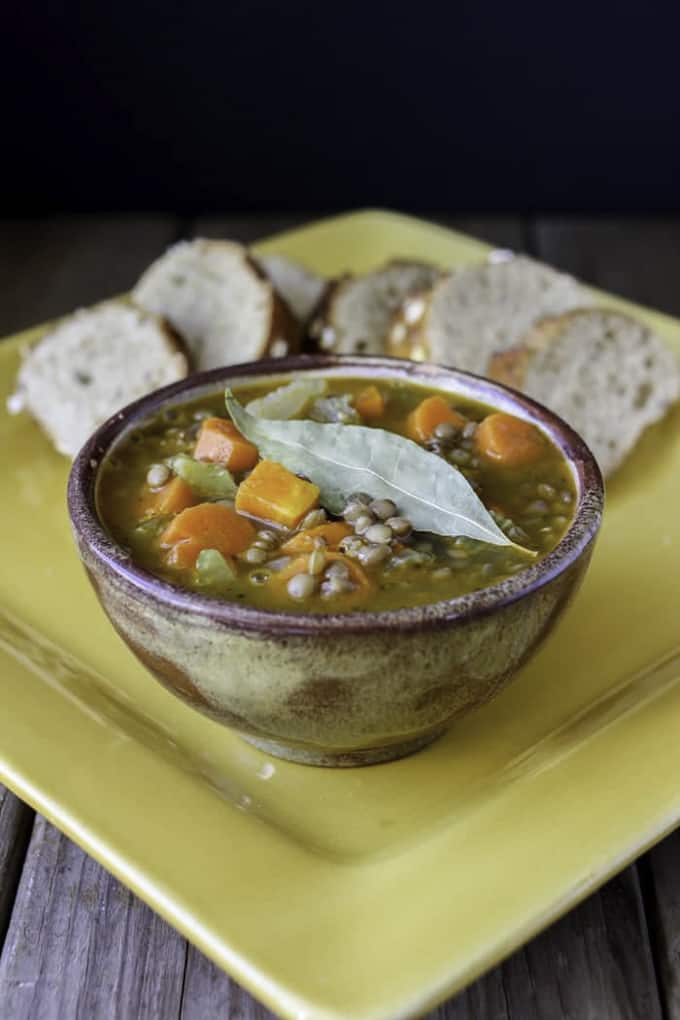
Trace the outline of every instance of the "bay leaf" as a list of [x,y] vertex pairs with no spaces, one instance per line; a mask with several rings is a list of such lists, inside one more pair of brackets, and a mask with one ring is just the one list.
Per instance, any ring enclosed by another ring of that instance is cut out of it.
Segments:
[[256,446],[263,457],[276,461],[294,473],[306,476],[320,488],[322,505],[332,513],[341,514],[350,494],[363,490],[375,498],[390,498],[396,505],[399,513],[410,520],[415,530],[453,537],[463,536],[494,545],[509,546],[514,545],[497,525],[463,474],[440,457],[427,451],[409,439],[382,429],[342,424],[321,424],[310,420],[274,421],[254,418],[239,403],[228,388],[224,394],[227,410],[239,431]]

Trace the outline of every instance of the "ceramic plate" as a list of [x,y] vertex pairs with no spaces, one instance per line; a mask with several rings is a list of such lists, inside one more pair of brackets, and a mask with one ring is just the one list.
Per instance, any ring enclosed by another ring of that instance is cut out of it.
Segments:
[[[180,704],[145,673],[108,625],[85,579],[72,544],[64,502],[68,466],[28,418],[9,418],[3,408],[17,368],[20,345],[35,332],[0,343],[0,446],[2,457],[0,612],[0,778],[89,852],[275,1012],[297,1020],[390,1020],[415,1016],[460,988],[570,907],[673,827],[680,817],[680,640],[680,412],[647,434],[612,485],[602,533],[587,582],[557,633],[510,688],[488,707],[454,725],[447,736],[416,756],[392,764],[348,771],[319,770],[268,758],[227,731]],[[484,259],[486,245],[422,222],[386,213],[364,212],[312,225],[261,244],[259,250],[286,253],[325,273],[366,269],[392,256],[424,256],[450,265]],[[647,310],[637,310],[680,355],[680,323]]]

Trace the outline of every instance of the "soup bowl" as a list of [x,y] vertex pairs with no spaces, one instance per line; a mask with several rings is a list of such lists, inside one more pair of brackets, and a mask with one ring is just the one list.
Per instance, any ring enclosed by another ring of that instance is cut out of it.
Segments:
[[[604,498],[602,478],[594,458],[580,437],[552,413],[524,396],[485,379],[449,368],[385,358],[322,355],[262,361],[200,373],[146,396],[117,413],[89,439],[74,462],[68,485],[69,512],[79,553],[101,605],[119,634],[152,675],[191,707],[232,728],[256,746],[276,756],[312,765],[350,766],[388,761],[419,749],[444,732],[454,718],[479,707],[502,690],[553,629],[583,579],[601,520]],[[267,381],[277,383],[305,373],[413,382],[484,403],[533,423],[560,449],[569,466],[577,493],[573,519],[563,538],[548,555],[508,578],[461,597],[392,611],[322,614],[266,610],[197,593],[172,584],[141,568],[107,531],[98,513],[97,494],[101,466],[135,429],[158,412],[231,386]]]

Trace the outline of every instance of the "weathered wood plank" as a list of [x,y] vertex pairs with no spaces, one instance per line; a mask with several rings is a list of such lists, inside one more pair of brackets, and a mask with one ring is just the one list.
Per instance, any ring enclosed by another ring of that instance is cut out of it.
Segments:
[[511,1017],[541,1020],[545,1017],[577,1017],[582,1020],[661,1020],[662,1012],[658,996],[640,888],[635,868],[628,868],[503,965],[504,984]]
[[577,275],[601,288],[676,315],[680,315],[680,289],[678,282],[680,267],[680,221],[676,218],[661,219],[601,218],[560,218],[546,217],[533,223],[530,234],[534,247],[546,261]]
[[1,949],[9,922],[24,859],[30,836],[34,815],[33,811],[6,789],[0,785],[0,949]]
[[182,1003],[181,1007],[180,1020],[202,1020],[213,1017],[222,1020],[276,1020],[275,1015],[258,1002],[194,947],[189,946]]
[[0,1016],[20,1020],[63,1020],[73,1018],[96,1020],[133,1017],[137,1020],[171,1020],[179,1014],[186,953],[186,942],[106,872],[42,818],[37,817],[0,963]]
[[650,880],[644,884],[648,909],[653,921],[652,943],[666,1007],[666,1020],[680,1020],[680,831],[676,831],[651,851],[641,864],[642,872]]
[[179,221],[173,216],[136,217],[62,217],[33,220],[0,220],[0,336],[15,332],[50,318],[67,313],[80,306],[87,305],[126,290],[134,283],[142,271],[177,235]]

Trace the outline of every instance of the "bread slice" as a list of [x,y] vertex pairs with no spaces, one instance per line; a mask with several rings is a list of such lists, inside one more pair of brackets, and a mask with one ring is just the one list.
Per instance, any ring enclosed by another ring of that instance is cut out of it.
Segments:
[[441,279],[427,295],[417,295],[405,301],[389,330],[388,352],[396,356],[437,362],[485,375],[490,355],[515,346],[534,321],[591,303],[585,288],[571,277],[524,256],[515,257],[456,270]]
[[672,353],[653,332],[640,322],[617,311],[602,309],[584,309],[544,320],[531,330],[517,349],[500,353],[491,359],[489,373],[492,378],[520,389],[564,418],[585,440],[595,455],[604,474],[609,475],[620,465],[646,427],[659,420],[680,397],[680,366]]
[[414,261],[396,261],[365,275],[356,277],[345,277],[331,285],[322,300],[322,305],[313,320],[309,333],[319,347],[339,353],[355,353],[384,354],[387,346],[387,334],[394,315],[408,296],[414,292],[431,287],[441,274],[439,269],[430,264]]
[[269,278],[278,294],[286,303],[299,323],[304,324],[308,321],[316,307],[327,284],[326,279],[312,272],[298,262],[276,254],[255,256],[255,261]]
[[17,390],[7,403],[11,412],[26,410],[39,422],[61,453],[74,457],[92,431],[120,408],[148,392],[185,377],[188,372],[188,362],[181,343],[163,321],[156,316],[120,302],[110,301],[88,310],[78,311],[62,321],[27,352],[19,372]]
[[185,341],[195,369],[200,370],[259,359],[268,353],[274,356],[284,355],[298,348],[299,330],[291,313],[270,282],[241,245],[233,242],[197,239],[176,243],[148,268],[133,289],[132,298],[140,307],[164,317]]

